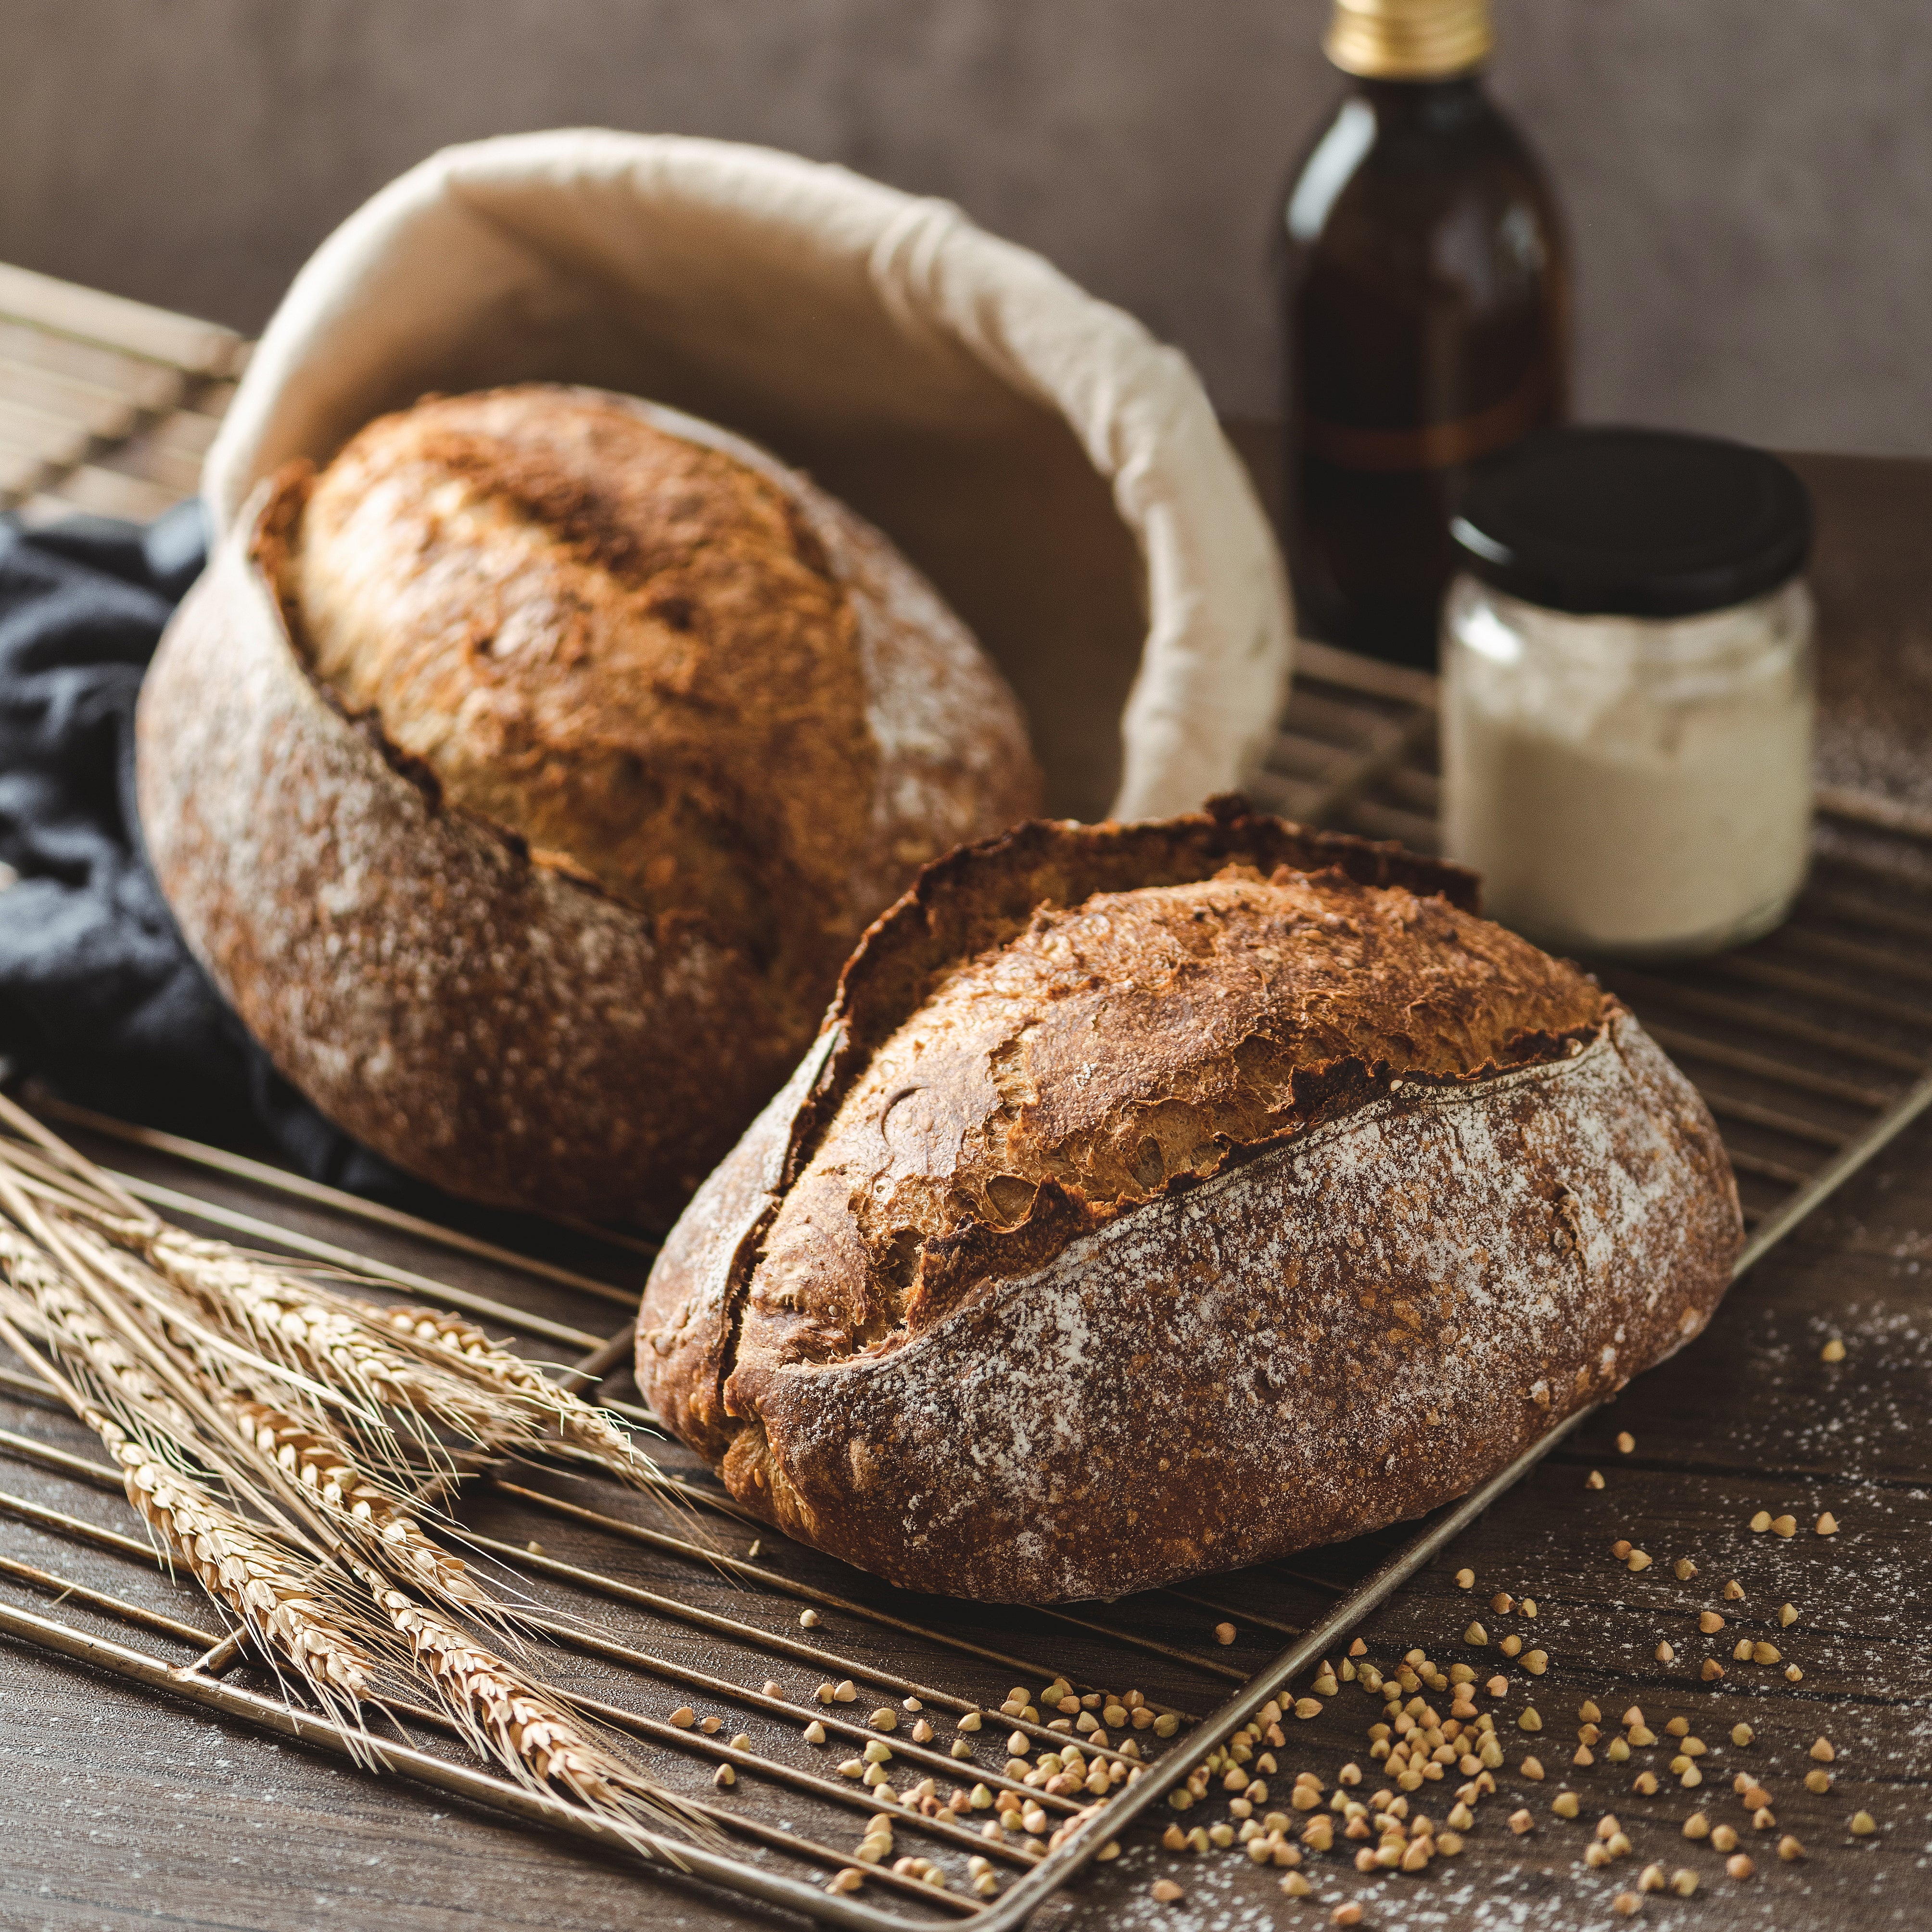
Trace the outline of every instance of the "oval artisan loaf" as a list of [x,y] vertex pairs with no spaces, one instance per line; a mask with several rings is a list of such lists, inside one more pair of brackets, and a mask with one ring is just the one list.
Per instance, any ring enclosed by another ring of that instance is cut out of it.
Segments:
[[677,1434],[716,1462],[739,1500],[793,1535],[908,1587],[1008,1601],[1112,1596],[1348,1536],[1423,1511],[1480,1482],[1574,1408],[1604,1397],[1700,1329],[1724,1291],[1742,1232],[1730,1165],[1703,1102],[1617,1001],[1581,973],[1476,916],[1470,875],[1359,840],[1301,832],[1227,802],[1210,816],[1135,826],[1035,824],[940,862],[866,938],[813,1052],[678,1222],[650,1280],[639,1326],[639,1383]]
[[532,385],[424,402],[368,425],[321,472],[285,470],[171,628],[143,693],[139,727],[142,820],[160,878],[190,944],[283,1070],[339,1125],[413,1173],[478,1198],[626,1220],[672,1214],[803,1050],[854,939],[925,861],[1036,808],[1040,782],[1016,701],[955,616],[880,534],[753,446],[687,417],[594,391]]

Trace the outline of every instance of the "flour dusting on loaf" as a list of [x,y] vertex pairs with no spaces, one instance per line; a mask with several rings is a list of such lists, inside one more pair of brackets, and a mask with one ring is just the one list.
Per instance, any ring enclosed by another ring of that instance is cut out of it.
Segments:
[[940,868],[870,935],[829,1026],[822,1068],[767,1114],[675,1231],[646,1292],[640,1378],[678,1431],[718,1460],[736,1495],[790,1532],[910,1586],[1012,1600],[1114,1594],[1359,1532],[1461,1493],[1580,1405],[1601,1398],[1700,1328],[1723,1289],[1740,1232],[1735,1188],[1708,1112],[1627,1011],[1585,976],[1474,916],[1466,879],[1355,842],[1312,836],[1228,810],[1154,827],[1033,827]]

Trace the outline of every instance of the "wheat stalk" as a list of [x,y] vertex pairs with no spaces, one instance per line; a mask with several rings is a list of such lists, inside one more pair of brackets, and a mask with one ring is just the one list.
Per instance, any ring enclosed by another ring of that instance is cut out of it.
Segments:
[[0,1095],[0,1122],[13,1126],[15,1138],[0,1144],[0,1202],[24,1226],[78,1267],[91,1262],[138,1299],[154,1299],[126,1260],[136,1256],[212,1324],[288,1373],[308,1379],[307,1396],[328,1402],[332,1390],[361,1407],[350,1419],[385,1460],[394,1461],[393,1432],[370,1424],[374,1411],[393,1410],[425,1449],[434,1442],[421,1423],[451,1428],[491,1454],[565,1450],[647,1490],[658,1482],[656,1468],[613,1418],[491,1340],[474,1324],[439,1310],[378,1306],[326,1286],[311,1275],[223,1242],[192,1237],[156,1216],[25,1112]]
[[[554,1786],[621,1827],[634,1819],[706,1828],[620,1756],[591,1736],[544,1686],[412,1597],[382,1569],[348,1555],[345,1566],[362,1583],[398,1638],[407,1646],[410,1662],[479,1754],[495,1760],[532,1789]],[[387,1491],[358,1471],[346,1449],[321,1427],[263,1403],[224,1396],[218,1403],[240,1440],[320,1502],[331,1519],[387,1565],[401,1568],[424,1588],[473,1614],[502,1609],[469,1574],[462,1562],[441,1551]]]
[[183,1433],[193,1433],[194,1424],[171,1390],[147,1363],[138,1358],[70,1277],[16,1228],[0,1220],[0,1268],[52,1336],[82,1361],[106,1392],[152,1414]]
[[[607,1418],[457,1317],[424,1308],[394,1311],[358,1301],[221,1243],[197,1240],[150,1215],[106,1186],[89,1187],[81,1159],[40,1136],[40,1151],[0,1142],[0,1204],[21,1226],[0,1220],[0,1270],[13,1287],[4,1305],[36,1320],[56,1353],[101,1396],[96,1402],[38,1354],[3,1313],[0,1334],[42,1370],[106,1445],[151,1534],[239,1620],[272,1664],[286,1666],[340,1717],[370,1700],[377,1658],[395,1651],[476,1750],[530,1787],[558,1792],[630,1834],[648,1822],[709,1835],[710,1827],[586,1727],[560,1697],[399,1586],[398,1574],[458,1614],[514,1616],[423,1529],[397,1487],[369,1473],[316,1403],[330,1402],[358,1438],[374,1432],[392,1449],[383,1412],[404,1418],[426,1454],[440,1454],[428,1425],[450,1426],[487,1449],[568,1447],[644,1481],[650,1467]],[[256,1474],[314,1532],[309,1537],[250,1523],[179,1462],[190,1454],[236,1489]],[[316,1539],[334,1555],[337,1576],[304,1546]],[[208,1446],[209,1436],[238,1454],[240,1468]]]
[[206,1482],[168,1460],[143,1433],[170,1428],[200,1449],[190,1409],[106,1326],[86,1293],[15,1229],[0,1221],[0,1262],[20,1303],[38,1316],[52,1347],[104,1389],[122,1415],[110,1415],[34,1349],[5,1314],[0,1314],[0,1336],[37,1366],[108,1448],[132,1504],[165,1556],[186,1567],[212,1599],[237,1618],[272,1664],[287,1667],[340,1720],[371,1700],[376,1652],[390,1640],[475,1749],[532,1789],[554,1789],[625,1831],[644,1821],[707,1833],[710,1828],[584,1729],[553,1693],[400,1588],[386,1568],[399,1568],[434,1593],[473,1612],[498,1608],[459,1561],[439,1550],[388,1491],[356,1468],[352,1455],[317,1422],[214,1384],[208,1390],[212,1410],[266,1475],[290,1486],[363,1556],[344,1551],[343,1569],[367,1591],[380,1621],[346,1610],[319,1566],[272,1530],[254,1525],[218,1498]]

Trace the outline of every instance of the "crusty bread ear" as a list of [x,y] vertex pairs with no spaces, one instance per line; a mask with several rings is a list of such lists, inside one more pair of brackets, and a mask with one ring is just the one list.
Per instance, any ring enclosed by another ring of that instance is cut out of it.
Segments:
[[1141,826],[1032,825],[942,861],[866,937],[813,1058],[693,1202],[652,1272],[639,1324],[640,1386],[681,1436],[716,1460],[740,1500],[794,1534],[908,1587],[1006,1600],[1111,1596],[1352,1534],[1421,1511],[1481,1480],[1574,1408],[1602,1398],[1700,1328],[1723,1292],[1742,1232],[1730,1166],[1703,1102],[1620,1005],[1583,974],[1473,914],[1468,877],[1359,842],[1312,835],[1223,806],[1215,814]]

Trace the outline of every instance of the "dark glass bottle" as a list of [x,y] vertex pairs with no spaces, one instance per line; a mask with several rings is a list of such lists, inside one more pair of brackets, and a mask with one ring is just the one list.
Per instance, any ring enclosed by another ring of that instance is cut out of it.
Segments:
[[[1486,96],[1478,70],[1466,63],[1454,73],[1388,76],[1358,71],[1340,110],[1300,167],[1286,202],[1282,306],[1287,348],[1287,544],[1304,633],[1406,664],[1433,666],[1440,601],[1453,567],[1447,531],[1448,490],[1455,469],[1563,417],[1567,406],[1568,276],[1556,209],[1540,168],[1521,137]],[[1344,0],[1328,49],[1339,64],[1375,67],[1376,40],[1361,28],[1376,0]],[[1442,13],[1471,13],[1470,0],[1440,0]],[[1486,11],[1478,9],[1482,50],[1487,47]]]

